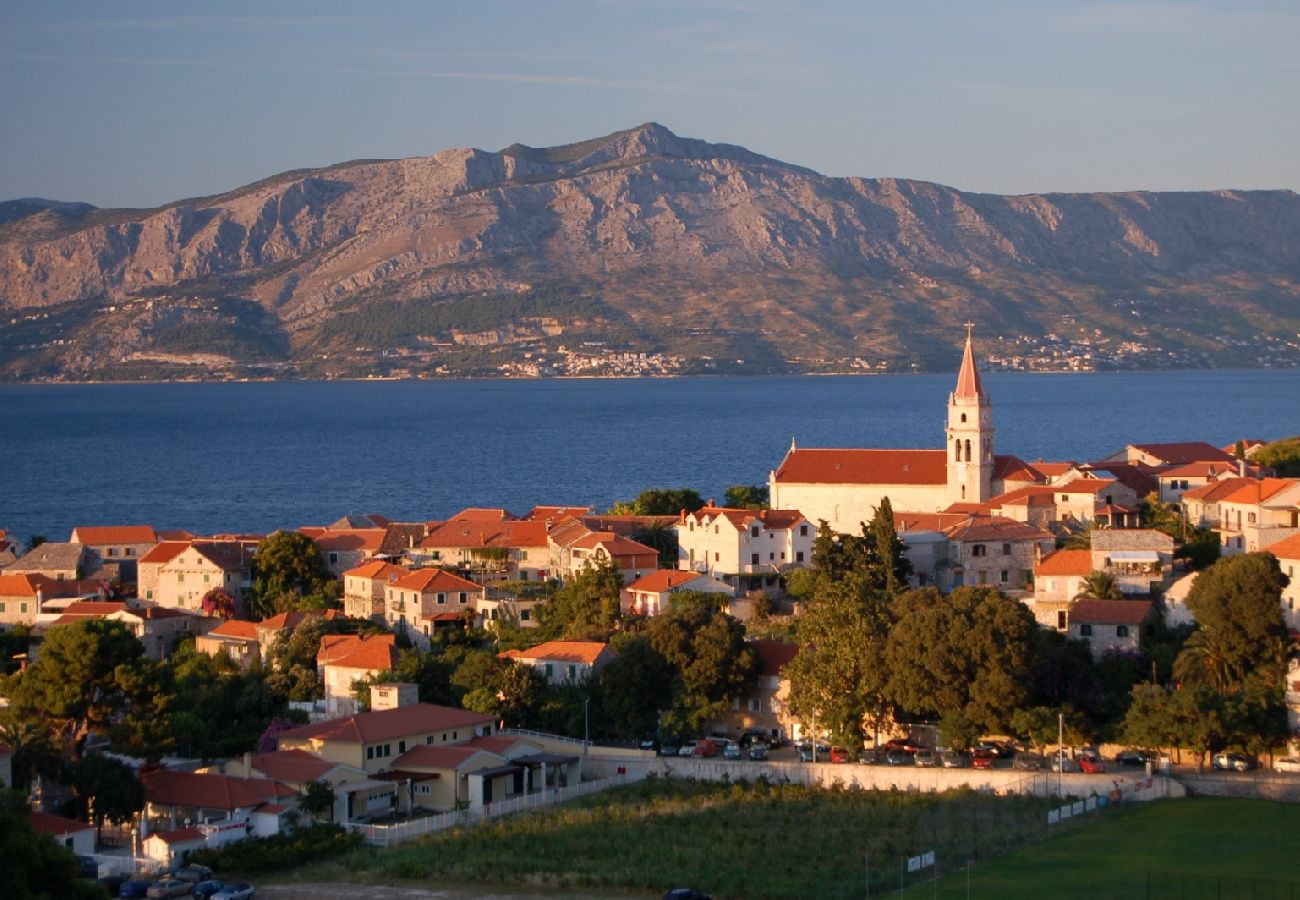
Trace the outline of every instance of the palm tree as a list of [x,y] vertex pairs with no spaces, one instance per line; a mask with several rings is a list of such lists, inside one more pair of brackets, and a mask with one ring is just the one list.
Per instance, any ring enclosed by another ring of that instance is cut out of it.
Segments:
[[1093,571],[1082,579],[1079,592],[1075,595],[1074,600],[1085,600],[1089,599],[1104,600],[1115,600],[1122,599],[1122,595],[1118,581],[1112,573],[1104,571]]
[[61,760],[47,727],[42,723],[10,713],[0,720],[0,742],[10,747],[13,751],[12,768],[13,787],[27,790],[35,774],[52,775],[58,772]]
[[1203,629],[1198,629],[1189,636],[1175,660],[1172,670],[1175,679],[1183,684],[1210,686],[1222,693],[1240,681],[1242,673],[1238,672],[1225,653],[1216,645],[1212,635]]
[[1066,536],[1061,545],[1061,549],[1090,549],[1092,528],[1090,523],[1085,523],[1076,530],[1072,531]]

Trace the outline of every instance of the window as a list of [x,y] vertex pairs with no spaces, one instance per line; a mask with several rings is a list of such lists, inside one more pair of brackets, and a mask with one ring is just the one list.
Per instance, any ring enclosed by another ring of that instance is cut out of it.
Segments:
[[1011,543],[1002,543],[1002,555],[1011,555]]
[[720,554],[717,552],[715,552],[714,557],[714,562],[716,563],[720,561]]
[[751,565],[758,565],[760,560],[760,555],[757,553],[753,553],[751,556]]
[[531,621],[531,610],[525,609],[520,611],[520,621]]
[[366,758],[369,760],[373,760],[375,756],[375,750],[376,748],[372,746],[368,746],[366,749]]
[[0,614],[3,614],[5,611],[5,603],[2,601],[0,601]]
[[982,585],[987,584],[987,580],[988,572],[981,570],[978,574],[978,583]]
[[1057,611],[1057,628],[1060,630],[1065,630],[1068,628],[1067,613],[1063,610]]
[[762,712],[762,703],[761,699],[755,698],[750,698],[748,701],[748,710],[751,712]]
[[752,537],[758,537],[760,532],[759,526],[755,525],[756,526],[752,526],[750,532]]
[[806,524],[800,526],[799,531],[800,536],[806,537],[808,534],[808,527]]
[[544,673],[548,679],[552,676],[553,672],[553,665],[550,663],[546,663],[544,666]]
[[129,547],[124,549],[124,556],[130,557],[134,555],[134,549]]
[[719,534],[720,532],[720,528],[719,526],[715,524],[714,528],[715,534]]
[[117,554],[116,548],[107,548],[107,556],[111,558],[116,556]]
[[452,735],[452,739],[453,741],[458,739],[458,732],[453,730]]
[[146,591],[146,599],[153,599],[153,593],[152,589],[150,589]]
[[1000,582],[1003,584],[1009,584],[1009,574],[1008,570],[1000,570]]
[[383,747],[383,756],[387,757],[391,756],[391,745],[386,743]]
[[184,573],[177,573],[177,583],[184,583]]
[[204,584],[209,583],[210,578],[209,574],[205,573],[203,576],[203,580]]
[[577,669],[576,665],[572,665],[567,666],[567,679],[571,681],[576,680],[577,674]]
[[1118,625],[1116,628],[1116,637],[1125,638],[1129,636],[1129,628],[1125,625]]
[[438,593],[436,596],[436,603],[439,605],[445,605],[446,599],[446,595],[443,593]]
[[796,551],[796,562],[804,562],[804,551]]
[[1082,624],[1080,627],[1080,633],[1082,637],[1092,637],[1092,626],[1089,624]]
[[982,557],[986,556],[986,547],[982,544],[976,544],[972,546],[971,555],[974,557]]
[[330,552],[328,555],[330,565],[336,565],[338,561],[338,556],[337,552]]
[[433,735],[431,734],[426,736],[426,744],[428,745],[433,743]]
[[25,602],[20,602],[20,613],[24,614],[28,612],[28,603],[24,601]]
[[398,750],[399,754],[401,753],[405,753],[406,749],[406,740],[399,740]]
[[459,593],[459,603],[463,605],[467,602],[467,593],[463,591]]

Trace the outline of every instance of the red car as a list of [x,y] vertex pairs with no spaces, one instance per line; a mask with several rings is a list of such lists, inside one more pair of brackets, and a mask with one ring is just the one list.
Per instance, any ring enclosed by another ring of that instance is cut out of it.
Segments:
[[1081,771],[1088,774],[1099,774],[1105,772],[1105,766],[1100,757],[1089,755],[1084,755],[1078,758],[1078,763]]
[[830,759],[831,763],[847,763],[851,760],[847,748],[837,746],[832,746],[830,752]]
[[996,753],[992,750],[987,748],[978,748],[973,751],[971,758],[971,762],[972,768],[979,769],[991,769],[997,757]]
[[706,738],[698,741],[692,751],[692,755],[700,757],[715,757],[718,753],[718,746],[714,741]]

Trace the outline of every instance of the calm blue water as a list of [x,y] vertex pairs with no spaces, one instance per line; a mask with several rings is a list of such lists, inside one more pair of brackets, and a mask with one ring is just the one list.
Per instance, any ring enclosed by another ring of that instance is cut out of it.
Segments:
[[[941,447],[946,399],[956,376],[919,376],[624,380],[492,381],[0,386],[0,529],[64,540],[75,524],[146,523],[206,532],[268,529],[327,523],[348,512],[378,512],[400,520],[439,519],[465,506],[501,506],[523,513],[536,503],[592,505],[602,509],[649,486],[690,486],[717,498],[729,484],[764,482],[795,436],[802,446]],[[1000,451],[1033,458],[1098,458],[1134,441],[1208,440],[1220,446],[1240,437],[1273,438],[1300,432],[1300,370],[987,376]]]

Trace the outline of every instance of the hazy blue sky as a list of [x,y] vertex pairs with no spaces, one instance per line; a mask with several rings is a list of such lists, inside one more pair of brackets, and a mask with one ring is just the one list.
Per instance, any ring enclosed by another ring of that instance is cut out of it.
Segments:
[[344,3],[8,2],[0,12],[0,198],[39,196],[117,206],[145,206],[231,188],[283,170],[357,158],[423,155],[462,145],[497,150],[515,141],[542,146],[581,140],[655,120],[683,135],[733,143],[828,174],[929,179],[972,191],[1008,192],[1300,187],[1300,3],[1295,2],[1089,3],[1061,0],[893,3],[767,0],[478,0]]

